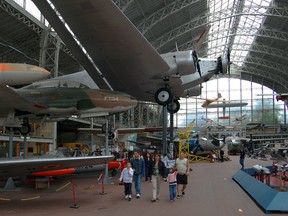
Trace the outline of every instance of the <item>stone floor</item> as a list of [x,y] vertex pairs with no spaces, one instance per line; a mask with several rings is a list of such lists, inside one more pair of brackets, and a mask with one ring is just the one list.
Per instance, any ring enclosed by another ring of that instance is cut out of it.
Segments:
[[[138,216],[157,215],[174,216],[178,214],[184,215],[207,216],[213,215],[230,216],[242,215],[249,216],[255,216],[266,215],[255,203],[232,179],[232,177],[240,167],[239,162],[239,156],[231,156],[231,161],[222,163],[218,162],[212,163],[195,163],[191,164],[192,171],[190,172],[189,181],[185,197],[182,197],[174,202],[169,202],[168,183],[162,181],[161,188],[161,196],[159,201],[153,203],[150,201],[152,197],[152,187],[151,182],[142,182],[142,194],[140,199],[136,199],[135,195],[130,202],[124,199],[123,186],[118,185],[118,177],[110,179],[115,184],[104,185],[104,195],[102,195],[102,187],[98,180],[100,174],[92,173],[62,177],[51,182],[49,189],[35,189],[34,184],[27,184],[19,188],[15,191],[0,191],[0,215],[17,215],[26,216],[55,215],[68,216],[79,215],[83,216],[90,215],[112,216],[113,215]],[[245,163],[246,167],[250,167],[256,164],[267,165],[272,165],[272,160],[265,161],[246,158]],[[73,201],[73,194],[71,184],[71,179],[75,181],[76,201]],[[75,206],[74,204],[80,208],[70,208]]]

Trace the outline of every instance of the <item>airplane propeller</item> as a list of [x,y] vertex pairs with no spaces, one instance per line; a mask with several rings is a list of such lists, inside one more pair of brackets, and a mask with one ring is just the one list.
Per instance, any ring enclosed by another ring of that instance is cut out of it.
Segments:
[[200,77],[202,77],[200,67],[199,60],[197,54],[197,53],[200,49],[206,38],[211,27],[211,25],[208,25],[206,28],[201,34],[196,41],[194,48],[194,50],[192,52],[192,56],[194,63],[194,65],[198,72]]
[[194,67],[198,69],[197,70],[199,74],[200,77],[202,77],[200,67],[198,58],[197,54],[195,50],[194,51],[193,49],[192,54],[194,65]]
[[230,57],[230,50],[228,47],[227,52],[226,58],[227,60],[227,65],[228,75],[230,79],[230,64],[231,66]]

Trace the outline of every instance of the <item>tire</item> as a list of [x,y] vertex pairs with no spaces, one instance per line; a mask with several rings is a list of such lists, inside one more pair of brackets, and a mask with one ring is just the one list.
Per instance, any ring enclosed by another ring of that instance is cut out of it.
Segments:
[[25,123],[21,125],[23,126],[20,127],[20,132],[22,135],[26,135],[30,133],[31,131],[31,125],[29,123]]
[[155,94],[155,100],[159,105],[163,105],[163,106],[167,105],[172,101],[173,97],[171,92],[168,88],[164,87],[159,89],[158,89]]
[[175,99],[171,102],[173,103],[168,104],[167,109],[169,113],[174,112],[172,113],[177,113],[178,112],[180,108],[180,104],[178,100]]
[[[105,133],[106,133],[106,124],[103,124],[101,128],[102,132]],[[108,132],[112,131],[112,127],[109,123],[108,126]]]

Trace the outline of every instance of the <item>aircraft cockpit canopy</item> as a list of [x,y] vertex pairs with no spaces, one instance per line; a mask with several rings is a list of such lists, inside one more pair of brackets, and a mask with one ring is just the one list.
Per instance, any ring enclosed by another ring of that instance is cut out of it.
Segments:
[[67,80],[46,80],[48,81],[43,81],[32,83],[32,84],[25,87],[23,88],[28,89],[33,89],[50,88],[80,88],[85,89],[90,88],[85,85],[81,83],[75,81]]

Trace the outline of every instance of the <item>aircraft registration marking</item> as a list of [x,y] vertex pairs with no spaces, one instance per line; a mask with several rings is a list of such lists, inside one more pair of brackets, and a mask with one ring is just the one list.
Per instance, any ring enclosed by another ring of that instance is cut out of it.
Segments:
[[118,97],[106,96],[105,95],[104,100],[113,101],[119,101],[119,98]]

